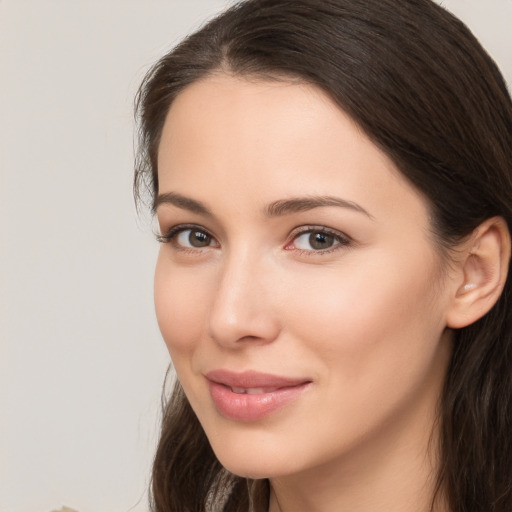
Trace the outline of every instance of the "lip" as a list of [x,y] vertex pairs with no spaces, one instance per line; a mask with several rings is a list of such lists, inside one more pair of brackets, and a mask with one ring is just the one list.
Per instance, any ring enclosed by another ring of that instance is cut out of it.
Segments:
[[[205,376],[208,381],[209,391],[216,408],[220,414],[230,419],[246,422],[257,421],[266,417],[299,398],[312,382],[309,378],[294,378],[253,371],[247,371],[239,373],[223,369],[209,371]],[[249,392],[240,392],[247,389]],[[233,388],[240,391],[236,393]]]

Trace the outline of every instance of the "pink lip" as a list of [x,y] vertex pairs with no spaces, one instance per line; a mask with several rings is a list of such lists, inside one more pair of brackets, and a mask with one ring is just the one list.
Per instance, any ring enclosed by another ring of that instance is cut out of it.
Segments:
[[[206,376],[209,386],[210,393],[217,410],[224,416],[231,419],[248,422],[259,420],[267,416],[298,398],[311,383],[310,379],[286,377],[252,371],[238,373],[227,370],[221,369],[208,372]],[[232,388],[249,389],[250,394],[238,392],[234,392]]]

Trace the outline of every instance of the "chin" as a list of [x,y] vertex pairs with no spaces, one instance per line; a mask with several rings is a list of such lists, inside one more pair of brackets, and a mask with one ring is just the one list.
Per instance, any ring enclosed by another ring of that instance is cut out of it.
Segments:
[[277,451],[275,446],[270,446],[266,443],[255,443],[253,439],[248,439],[246,443],[234,442],[232,438],[225,438],[221,440],[217,439],[210,443],[217,458],[224,468],[235,475],[246,478],[255,479],[271,478],[289,473],[292,469],[290,463],[293,459],[292,455]]
[[257,480],[277,477],[282,475],[280,470],[271,464],[265,464],[263,460],[257,463],[253,461],[230,461],[232,460],[224,461],[219,458],[219,460],[223,466],[231,473],[240,477]]

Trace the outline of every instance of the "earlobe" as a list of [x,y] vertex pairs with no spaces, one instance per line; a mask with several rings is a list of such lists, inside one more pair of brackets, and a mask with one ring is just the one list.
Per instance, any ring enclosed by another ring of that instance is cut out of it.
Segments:
[[511,251],[511,245],[510,234],[506,223],[502,217],[494,217],[485,221],[475,229],[469,240],[462,245],[462,257],[456,264],[458,269],[454,283],[455,292],[447,313],[446,323],[449,328],[460,328],[468,326],[482,317],[492,308],[499,298],[503,290],[507,277]]

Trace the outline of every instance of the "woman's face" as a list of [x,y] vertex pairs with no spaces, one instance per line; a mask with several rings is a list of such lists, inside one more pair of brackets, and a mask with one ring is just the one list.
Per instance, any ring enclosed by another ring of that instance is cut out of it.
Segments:
[[165,123],[158,156],[159,182],[157,213],[162,240],[155,276],[155,299],[158,322],[182,386],[220,461],[235,474],[254,477],[277,477],[345,463],[371,451],[372,457],[391,447],[390,442],[421,443],[428,438],[449,355],[449,340],[444,334],[449,295],[445,269],[431,237],[426,202],[404,179],[393,164],[321,90],[304,84],[239,79],[219,74],[187,87],[174,102]]

